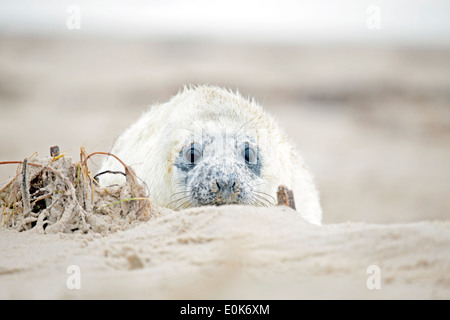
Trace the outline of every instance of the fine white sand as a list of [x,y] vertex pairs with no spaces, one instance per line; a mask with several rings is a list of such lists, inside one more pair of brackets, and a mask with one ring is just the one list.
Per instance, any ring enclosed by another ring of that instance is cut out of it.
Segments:
[[[354,223],[314,226],[307,223],[294,211],[288,207],[258,208],[238,206],[227,206],[189,209],[181,212],[170,212],[130,229],[104,236],[64,234],[42,235],[29,231],[20,233],[8,230],[0,230],[2,249],[0,264],[0,298],[44,298],[59,299],[63,298],[206,299],[347,299],[450,299],[450,222],[424,222],[389,225]],[[380,289],[369,289],[372,273],[367,273],[367,268],[373,265],[380,267]],[[67,272],[73,264],[79,267],[80,289],[69,289],[74,274]]]

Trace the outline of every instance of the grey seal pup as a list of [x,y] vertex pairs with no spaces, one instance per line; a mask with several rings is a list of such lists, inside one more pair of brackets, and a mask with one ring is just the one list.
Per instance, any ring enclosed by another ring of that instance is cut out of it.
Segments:
[[[186,87],[168,102],[150,107],[136,122],[117,138],[111,152],[132,168],[138,178],[148,187],[150,200],[160,206],[176,210],[199,206],[237,204],[259,206],[271,206],[276,204],[276,193],[279,185],[285,185],[293,191],[297,210],[306,220],[314,224],[321,224],[322,214],[318,193],[312,175],[291,141],[279,127],[274,119],[255,101],[246,99],[239,94],[218,87],[208,86]],[[100,183],[105,186],[123,183],[125,178],[121,175],[113,174],[104,174],[99,177]],[[118,160],[107,156],[99,172],[123,170]]]

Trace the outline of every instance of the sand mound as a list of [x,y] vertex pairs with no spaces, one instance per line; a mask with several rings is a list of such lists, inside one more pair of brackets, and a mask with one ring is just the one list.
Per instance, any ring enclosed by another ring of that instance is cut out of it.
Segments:
[[[93,298],[220,299],[381,298],[450,298],[450,222],[426,222],[392,225],[373,225],[351,223],[319,226],[308,224],[294,211],[287,207],[260,208],[237,206],[197,208],[176,212],[171,211],[130,228],[103,236],[96,234],[40,234],[7,230],[0,230],[0,240],[5,246],[0,263],[0,298]],[[380,288],[371,290],[369,284],[373,265],[380,269]],[[78,268],[81,281],[79,289],[70,289],[71,265]]]

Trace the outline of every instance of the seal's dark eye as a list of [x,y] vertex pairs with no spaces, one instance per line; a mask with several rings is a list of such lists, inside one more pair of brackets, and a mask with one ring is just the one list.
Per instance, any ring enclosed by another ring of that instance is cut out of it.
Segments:
[[202,156],[202,150],[201,146],[197,143],[192,143],[192,144],[186,147],[185,156],[186,159],[189,164],[194,165],[199,161]]
[[245,142],[243,146],[243,156],[247,164],[251,164],[252,165],[257,163],[257,154],[255,149],[250,143],[246,142]]

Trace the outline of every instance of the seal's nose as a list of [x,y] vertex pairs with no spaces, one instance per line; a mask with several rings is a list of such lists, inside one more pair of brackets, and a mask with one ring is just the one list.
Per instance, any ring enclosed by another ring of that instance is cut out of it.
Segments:
[[223,204],[236,202],[237,196],[239,195],[240,189],[238,180],[235,177],[231,176],[226,179],[213,179],[212,184],[211,190],[216,196],[216,200]]
[[215,186],[219,192],[223,192],[227,190],[233,191],[234,193],[237,188],[238,184],[236,179],[235,178],[231,178],[227,180],[219,179],[215,179]]

